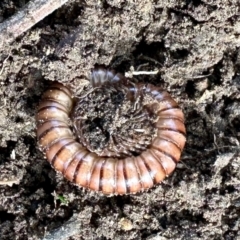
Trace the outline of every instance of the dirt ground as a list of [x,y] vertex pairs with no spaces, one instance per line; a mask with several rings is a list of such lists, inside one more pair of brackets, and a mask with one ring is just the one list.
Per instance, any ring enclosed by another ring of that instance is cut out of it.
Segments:
[[[72,0],[37,24],[9,46],[0,49],[0,234],[0,240],[25,239],[141,239],[154,240],[177,239],[240,239],[240,98],[240,27],[239,0],[165,0],[146,0],[138,1],[111,0],[90,1]],[[178,101],[186,116],[187,142],[179,165],[174,173],[161,184],[148,191],[134,195],[108,197],[79,188],[66,180],[54,171],[37,148],[34,116],[40,97],[52,80],[70,84],[76,93],[84,76],[88,76],[95,63],[107,64],[121,72],[128,72],[131,67],[145,71],[159,70],[159,74],[148,76],[144,75],[136,76],[135,81],[152,83],[163,87]],[[15,13],[28,1],[2,0],[0,4],[0,23]]]

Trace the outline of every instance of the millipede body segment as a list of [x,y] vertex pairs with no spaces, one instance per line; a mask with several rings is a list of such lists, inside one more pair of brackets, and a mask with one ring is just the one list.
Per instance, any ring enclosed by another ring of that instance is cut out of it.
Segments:
[[155,184],[160,182],[167,176],[173,172],[178,162],[186,141],[185,134],[184,115],[178,105],[168,93],[151,84],[137,84],[133,83],[120,74],[102,67],[95,67],[92,72],[90,80],[91,85],[87,93],[73,97],[70,88],[59,83],[55,83],[44,93],[36,115],[37,129],[37,136],[40,149],[45,153],[47,159],[56,170],[61,172],[67,179],[82,187],[101,192],[105,194],[118,195],[135,193],[150,188]]

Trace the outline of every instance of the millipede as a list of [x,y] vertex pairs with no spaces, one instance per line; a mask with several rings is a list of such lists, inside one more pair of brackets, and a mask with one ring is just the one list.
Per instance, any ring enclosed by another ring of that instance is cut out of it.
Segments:
[[131,81],[123,75],[103,66],[97,66],[91,71],[89,88],[83,93],[73,96],[71,88],[55,81],[44,93],[36,113],[37,136],[39,148],[45,155],[48,161],[56,171],[61,172],[65,178],[79,186],[108,195],[119,195],[136,193],[151,188],[173,172],[180,159],[186,140],[186,131],[184,123],[184,115],[177,103],[167,92],[158,87],[151,84],[137,83]]

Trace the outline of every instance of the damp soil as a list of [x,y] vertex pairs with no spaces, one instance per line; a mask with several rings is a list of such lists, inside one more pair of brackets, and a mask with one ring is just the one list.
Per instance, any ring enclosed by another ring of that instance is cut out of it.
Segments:
[[[88,1],[72,0],[37,24],[9,46],[0,49],[0,240],[17,239],[144,239],[150,240],[163,239],[240,239],[240,155],[239,151],[240,133],[240,25],[239,0],[191,1],[178,0],[172,1],[128,1],[118,0]],[[186,116],[187,143],[175,172],[160,184],[145,192],[132,195],[107,197],[75,186],[53,170],[37,148],[34,117],[41,95],[50,83],[54,80],[71,85],[76,95],[95,64],[104,64],[122,72],[159,70],[158,74],[134,76],[133,81],[150,83],[163,87],[178,101]],[[28,1],[2,0],[0,4],[0,23],[18,11]]]
[[122,85],[118,86],[110,84],[104,85],[95,89],[89,84],[89,89],[81,91],[81,94],[76,96],[76,103],[73,109],[72,119],[73,125],[73,130],[78,139],[89,151],[97,153],[100,156],[111,156],[117,158],[121,158],[129,156],[137,156],[150,145],[152,141],[157,135],[157,129],[155,126],[157,120],[157,116],[154,112],[147,109],[143,102],[143,96],[134,96],[131,102],[128,96],[129,92],[127,86]]

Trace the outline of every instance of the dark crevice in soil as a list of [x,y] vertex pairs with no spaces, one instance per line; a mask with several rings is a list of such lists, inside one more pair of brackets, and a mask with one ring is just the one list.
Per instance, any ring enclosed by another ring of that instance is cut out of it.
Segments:
[[218,86],[222,84],[222,76],[221,69],[223,68],[223,64],[221,60],[219,63],[215,65],[213,69],[214,69],[211,75],[211,76],[208,77],[209,81],[209,85],[208,89],[210,90],[214,88],[214,86]]
[[137,58],[138,57],[142,55],[145,57],[148,57],[155,60],[155,62],[159,62],[159,64],[163,64],[165,60],[164,51],[164,44],[161,42],[154,42],[150,44],[147,44],[144,38],[143,38],[140,43],[136,46],[136,48],[133,52],[133,56]]
[[9,221],[14,221],[16,217],[14,214],[9,213],[6,211],[0,211],[0,222]]
[[196,91],[196,89],[194,83],[194,82],[189,80],[186,85],[185,88],[185,90],[189,98],[193,99],[195,95]]

